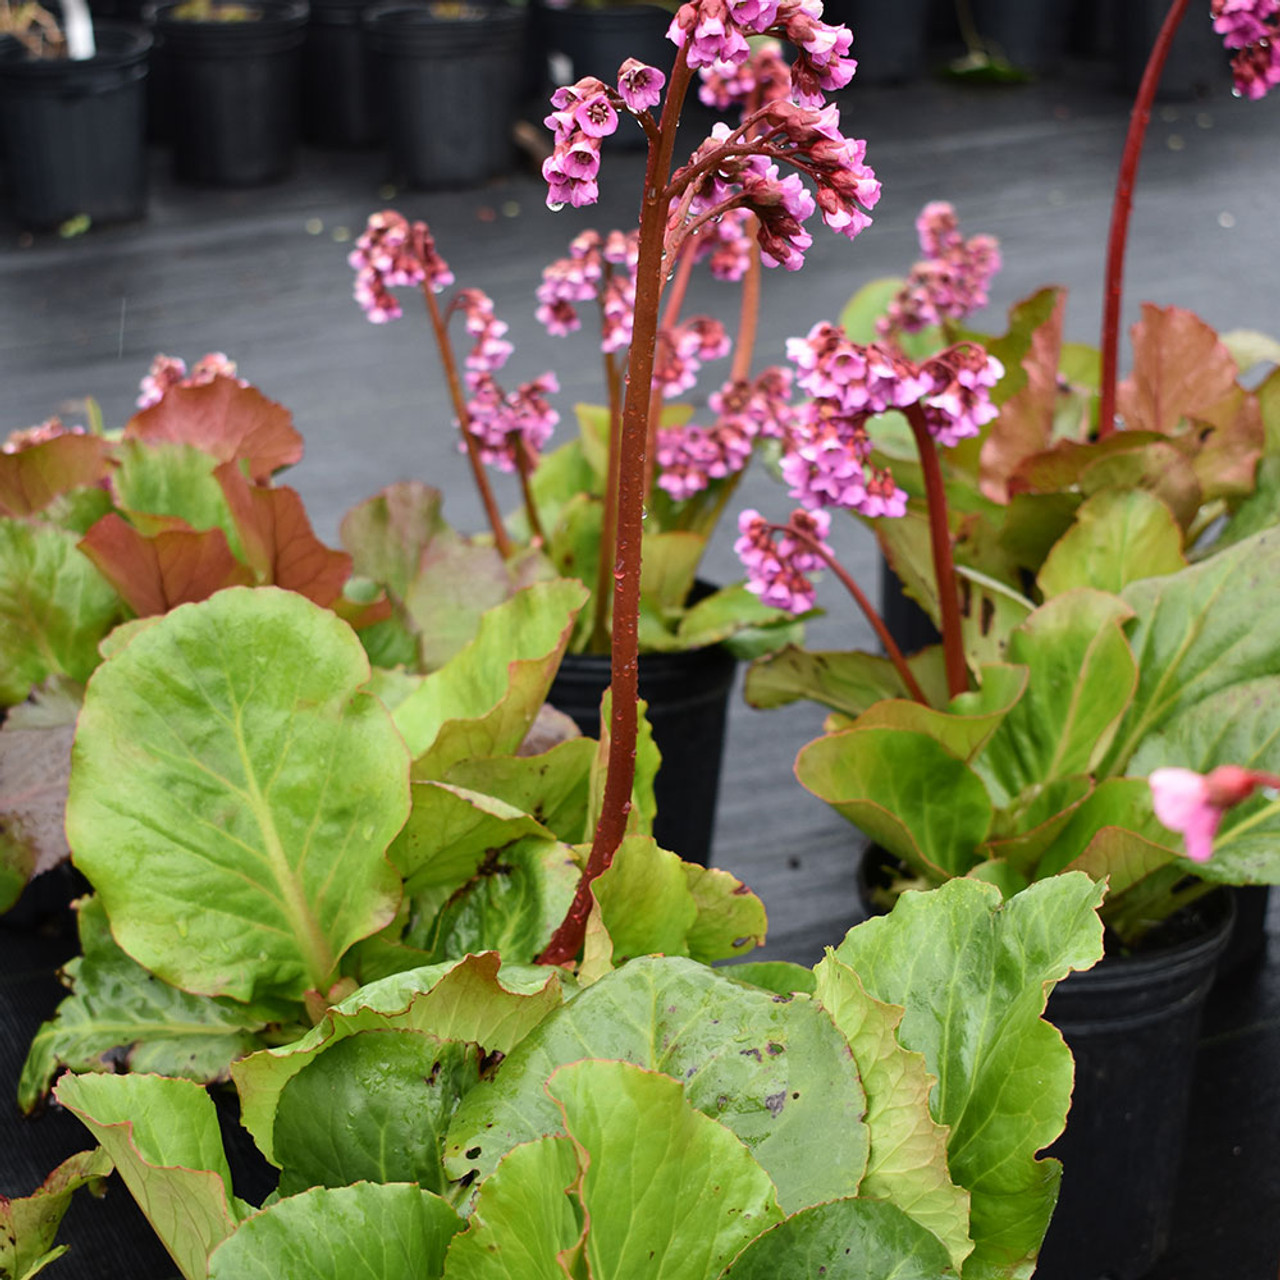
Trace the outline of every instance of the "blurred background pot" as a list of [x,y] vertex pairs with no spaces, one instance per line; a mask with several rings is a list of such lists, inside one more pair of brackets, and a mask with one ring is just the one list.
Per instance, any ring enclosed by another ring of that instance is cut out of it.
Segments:
[[327,147],[364,147],[379,138],[372,107],[363,29],[363,15],[371,7],[370,0],[310,0],[310,13],[303,53],[302,84],[302,131],[308,140]]
[[930,8],[929,0],[899,0],[891,4],[881,0],[830,0],[824,6],[824,20],[850,27],[854,37],[852,52],[858,64],[854,85],[904,83],[918,78],[925,73]]

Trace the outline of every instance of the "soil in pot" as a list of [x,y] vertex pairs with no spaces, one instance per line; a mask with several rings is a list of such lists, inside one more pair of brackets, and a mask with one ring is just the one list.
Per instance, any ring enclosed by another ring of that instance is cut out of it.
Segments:
[[217,186],[252,186],[283,178],[293,166],[297,146],[300,58],[308,7],[300,0],[249,0],[244,4],[195,3],[191,0],[162,0],[155,11],[158,49],[166,84],[175,174],[181,180]]
[[375,113],[387,140],[392,180],[418,190],[471,186],[504,173],[512,160],[512,135],[520,83],[520,57],[527,27],[527,11],[501,5],[486,9],[463,4],[422,4],[394,1],[366,11],[364,26],[372,83],[376,86]]
[[[701,649],[640,656],[639,694],[648,704],[647,714],[663,761],[654,785],[657,811],[654,834],[659,845],[686,860],[706,865],[711,851],[728,701],[736,670],[736,659],[723,647],[715,646]],[[610,658],[606,655],[566,655],[548,695],[548,702],[570,716],[585,734],[598,737],[600,700],[610,681]]]
[[129,221],[146,215],[147,169],[145,130],[147,57],[153,41],[142,29],[102,22],[96,28],[97,53],[90,60],[34,59],[16,41],[0,43],[0,155],[4,156],[15,216],[24,225],[35,229],[53,228],[75,216],[86,215],[95,223]]

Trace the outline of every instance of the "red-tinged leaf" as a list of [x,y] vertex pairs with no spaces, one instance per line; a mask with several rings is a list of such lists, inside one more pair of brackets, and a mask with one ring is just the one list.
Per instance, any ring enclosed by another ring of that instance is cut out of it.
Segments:
[[357,572],[385,585],[398,600],[405,599],[419,571],[423,553],[446,526],[441,513],[443,498],[439,491],[417,482],[399,482],[388,487],[348,512],[341,521],[340,536],[344,547],[352,553]]
[[135,530],[120,516],[112,512],[97,522],[78,545],[140,618],[165,613],[180,604],[203,600],[227,586],[252,584],[252,573],[233,557],[222,529],[163,531],[148,539]]
[[250,485],[234,461],[221,465],[214,474],[222,488],[242,542],[248,562],[260,585],[275,585],[296,592],[325,607],[339,598],[351,572],[352,560],[348,554],[328,548],[315,536],[298,493],[290,488]]
[[175,441],[190,444],[224,461],[242,460],[248,463],[250,479],[263,482],[279,469],[297,462],[303,455],[303,442],[287,410],[252,387],[241,387],[235,380],[220,376],[204,386],[170,388],[159,403],[135,415],[125,427],[124,438],[151,441]]
[[1081,475],[1092,465],[1115,455],[1132,452],[1154,443],[1168,444],[1164,437],[1154,432],[1124,431],[1086,445],[1067,439],[1022,459],[1009,478],[1009,494],[1064,491],[1077,484]]
[[1194,423],[1198,448],[1192,458],[1192,464],[1206,500],[1218,497],[1242,497],[1254,492],[1257,467],[1265,446],[1265,432],[1261,407],[1257,395],[1235,385],[1224,399],[1197,417]]
[[107,446],[102,437],[68,433],[11,454],[0,453],[0,515],[25,516],[42,510],[56,497],[74,488],[96,484],[108,475]]
[[328,606],[354,630],[359,631],[392,618],[394,610],[390,600],[383,592],[376,599],[366,602],[355,601],[341,594]]
[[1028,456],[1048,447],[1052,438],[1058,391],[1058,371],[1066,297],[1065,292],[1060,292],[1050,317],[1033,331],[1030,350],[1021,362],[1026,378],[1023,386],[1005,402],[981,448],[980,460],[982,492],[990,499],[1003,504],[1009,501],[1008,481],[1019,463]]
[[1231,393],[1238,373],[1237,365],[1213,329],[1193,313],[1177,307],[1161,308],[1145,302],[1142,321],[1131,330],[1134,359],[1133,373],[1118,389],[1118,410],[1129,429],[1172,433],[1181,419],[1201,416]]

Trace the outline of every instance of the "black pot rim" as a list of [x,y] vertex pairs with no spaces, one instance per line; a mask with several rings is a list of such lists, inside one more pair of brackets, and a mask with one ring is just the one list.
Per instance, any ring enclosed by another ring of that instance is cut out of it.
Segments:
[[307,22],[309,10],[306,0],[230,0],[247,8],[261,10],[260,16],[251,21],[231,22],[178,18],[172,13],[187,0],[158,0],[147,10],[168,47],[222,47],[233,49],[254,45],[302,30]]
[[73,82],[107,72],[138,66],[145,62],[154,42],[152,35],[145,27],[106,20],[95,20],[94,27],[96,51],[94,57],[80,60],[62,59],[41,59],[29,57],[20,42],[0,44],[0,78],[29,82],[42,82],[49,85]]

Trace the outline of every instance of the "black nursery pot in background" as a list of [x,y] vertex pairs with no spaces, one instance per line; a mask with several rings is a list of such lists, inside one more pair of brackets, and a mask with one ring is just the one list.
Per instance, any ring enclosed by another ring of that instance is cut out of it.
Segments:
[[983,40],[1017,69],[1035,74],[1050,73],[1057,68],[1064,54],[1071,9],[1070,0],[970,0],[974,23]]
[[[711,851],[728,701],[736,670],[736,659],[723,647],[713,646],[701,649],[641,655],[639,666],[639,693],[648,704],[647,713],[663,761],[654,785],[657,811],[654,834],[658,844],[688,861],[706,865]],[[548,702],[572,718],[585,735],[598,736],[601,698],[611,679],[609,655],[570,654],[565,657],[548,694]]]
[[145,216],[147,195],[147,169],[145,143],[145,82],[151,37],[141,29],[102,22],[96,28],[97,55],[87,60],[33,59],[16,40],[0,43],[0,155],[4,155],[15,216],[25,227],[50,228],[83,213],[96,222],[127,221]]
[[371,7],[370,0],[310,0],[310,14],[303,54],[302,85],[302,127],[304,136],[311,141],[329,147],[362,147],[372,143],[379,137],[370,100],[370,89],[364,41],[363,14]]
[[527,26],[526,10],[500,6],[489,9],[449,4],[426,5],[396,1],[367,10],[364,19],[370,76],[376,90],[375,108],[387,141],[392,179],[417,190],[475,185],[505,172],[512,159],[512,135],[520,86],[521,51]]
[[882,0],[828,0],[824,5],[824,20],[848,26],[854,34],[853,54],[858,64],[855,85],[904,83],[917,78],[925,72],[929,17],[929,0],[895,0],[894,4]]
[[285,177],[293,165],[297,146],[300,57],[308,11],[304,0],[258,0],[214,6],[243,15],[211,20],[180,16],[188,0],[164,0],[156,8],[157,47],[164,71],[176,176],[185,181],[222,186],[253,186]]

